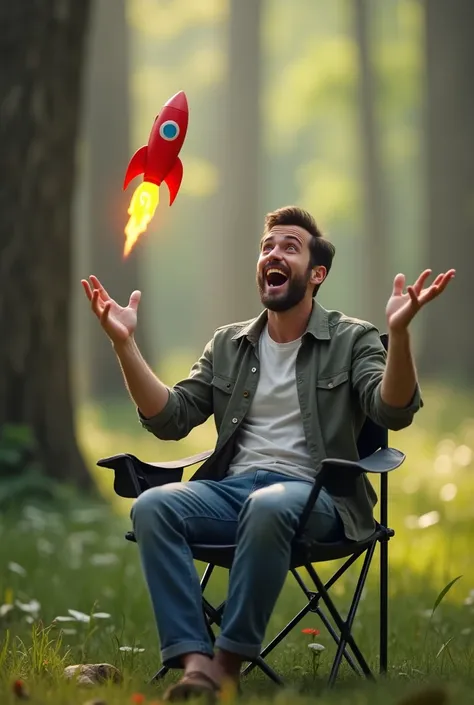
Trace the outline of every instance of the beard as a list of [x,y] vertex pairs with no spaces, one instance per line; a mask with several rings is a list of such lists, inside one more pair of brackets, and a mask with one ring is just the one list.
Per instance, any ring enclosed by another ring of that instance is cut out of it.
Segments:
[[266,280],[265,275],[259,272],[257,278],[257,283],[259,291],[261,303],[266,309],[277,312],[284,312],[298,305],[303,299],[306,294],[308,284],[311,274],[312,267],[310,265],[304,275],[291,275],[282,287],[275,287],[275,291],[272,291],[273,287],[268,286]]

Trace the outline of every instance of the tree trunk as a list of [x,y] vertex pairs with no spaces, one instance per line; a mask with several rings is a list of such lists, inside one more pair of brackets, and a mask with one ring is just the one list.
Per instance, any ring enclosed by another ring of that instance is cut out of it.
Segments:
[[[123,261],[124,227],[128,218],[127,212],[133,188],[123,192],[122,186],[126,168],[132,154],[130,146],[129,83],[129,44],[125,0],[95,0],[91,19],[90,46],[84,84],[84,139],[87,156],[84,177],[84,186],[87,190],[87,227],[89,271],[97,275],[115,299],[122,305],[126,305],[133,290],[139,288],[139,251],[135,250],[127,259]],[[87,358],[88,393],[94,398],[103,401],[111,400],[121,394],[126,395],[119,365],[114,363],[110,343],[94,317],[84,309],[85,337],[87,344],[82,346]],[[137,340],[145,357],[151,359],[145,345],[143,325],[138,325]],[[144,322],[146,301],[141,303],[140,318]]]
[[374,75],[372,58],[370,48],[369,9],[367,0],[355,0],[354,11],[354,30],[359,60],[359,88],[360,136],[363,184],[364,224],[363,266],[365,270],[365,301],[362,315],[383,330],[385,302],[390,294],[391,288],[386,263],[387,220],[384,209],[383,173],[377,136],[377,129],[375,113]]
[[231,0],[227,42],[228,69],[223,97],[224,111],[222,137],[221,182],[219,210],[220,215],[218,236],[221,253],[217,266],[221,276],[218,287],[223,296],[214,296],[215,305],[220,306],[219,325],[234,320],[245,320],[255,315],[260,309],[256,284],[256,266],[260,235],[263,228],[263,216],[259,213],[260,195],[260,163],[261,141],[260,90],[261,0]]
[[426,263],[437,274],[453,267],[457,270],[456,278],[440,298],[428,305],[421,314],[425,327],[419,368],[423,374],[438,379],[472,385],[474,381],[474,339],[472,323],[472,304],[474,300],[474,279],[472,275],[472,262],[474,251],[474,88],[470,71],[474,65],[474,44],[472,30],[474,23],[474,3],[470,0],[452,0],[448,7],[443,0],[427,0],[426,5],[426,47],[427,101],[426,110],[428,198],[427,231],[428,247]]
[[[84,43],[87,27],[89,4],[88,0],[46,0],[34,2],[3,2],[0,11],[0,51],[2,58],[0,73],[0,159],[2,178],[0,189],[0,276],[2,284],[0,299],[0,429],[12,425],[28,426],[34,434],[37,446],[34,459],[46,475],[87,488],[93,485],[77,446],[74,429],[69,357],[71,264],[71,209],[75,172],[75,156]],[[20,473],[26,468],[19,462],[15,472]],[[0,462],[0,472],[5,473],[4,464]]]

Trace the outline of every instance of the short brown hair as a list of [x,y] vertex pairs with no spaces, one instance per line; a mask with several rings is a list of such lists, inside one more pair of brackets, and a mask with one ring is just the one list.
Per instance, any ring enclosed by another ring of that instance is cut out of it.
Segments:
[[[324,266],[328,275],[331,268],[333,259],[335,254],[335,246],[328,240],[324,236],[317,224],[313,216],[307,211],[297,206],[285,206],[268,213],[265,217],[264,226],[264,234],[266,234],[273,228],[277,226],[297,226],[306,230],[312,237],[310,243],[310,267],[319,266]],[[313,291],[313,296],[315,295],[320,285],[316,285]]]

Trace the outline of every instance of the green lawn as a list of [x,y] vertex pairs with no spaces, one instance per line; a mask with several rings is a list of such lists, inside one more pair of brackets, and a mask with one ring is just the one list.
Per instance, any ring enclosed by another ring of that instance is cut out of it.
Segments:
[[[390,544],[390,666],[388,676],[374,685],[365,684],[343,669],[338,686],[332,693],[321,690],[335,649],[316,618],[308,617],[269,661],[287,678],[288,690],[280,691],[255,672],[243,682],[244,702],[313,702],[316,693],[320,703],[393,704],[433,683],[447,688],[450,703],[472,703],[474,639],[474,569],[471,555],[474,535],[473,478],[474,419],[468,418],[470,400],[446,396],[442,403],[439,391],[425,390],[426,406],[412,428],[393,436],[390,442],[408,453],[405,465],[391,477],[390,523],[397,532]],[[143,693],[147,702],[158,702],[165,683],[147,687],[147,680],[159,666],[158,647],[152,614],[135,547],[122,539],[128,524],[129,502],[114,497],[108,508],[79,506],[63,511],[26,504],[19,515],[0,518],[0,692],[2,705],[15,701],[11,683],[20,677],[27,685],[33,703],[81,704],[98,697],[110,704],[132,703],[132,694]],[[132,410],[101,413],[89,408],[80,411],[79,432],[82,448],[91,465],[102,455],[129,450],[147,459],[178,457],[212,446],[215,438],[211,423],[205,425],[180,444],[163,444],[138,428]],[[377,669],[378,603],[376,562],[356,620],[354,635]],[[106,685],[86,691],[64,681],[62,673],[66,664],[108,662],[120,668],[126,678],[121,686]],[[305,602],[291,577],[280,599],[267,635],[271,637]],[[322,628],[316,640],[326,647],[315,674],[307,637],[300,632],[304,627]],[[346,605],[354,582],[354,572],[332,594],[339,606]],[[225,573],[220,571],[210,586],[209,599],[217,601],[225,595]],[[104,496],[111,499],[111,475],[104,469],[95,473]],[[435,600],[447,583],[460,576],[433,613]],[[333,567],[323,564],[320,572],[327,577]]]

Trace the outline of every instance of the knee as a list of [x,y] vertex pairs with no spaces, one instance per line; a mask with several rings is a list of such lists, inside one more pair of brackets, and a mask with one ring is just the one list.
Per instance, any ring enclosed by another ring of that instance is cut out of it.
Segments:
[[166,486],[152,488],[142,493],[133,503],[130,514],[134,530],[146,528],[157,523],[166,515],[170,505],[170,500],[172,496],[172,489],[170,484]]
[[275,484],[256,491],[250,496],[243,507],[241,519],[247,522],[256,530],[270,530],[283,529],[292,532],[294,524],[292,514],[285,502],[283,489],[281,485]]

